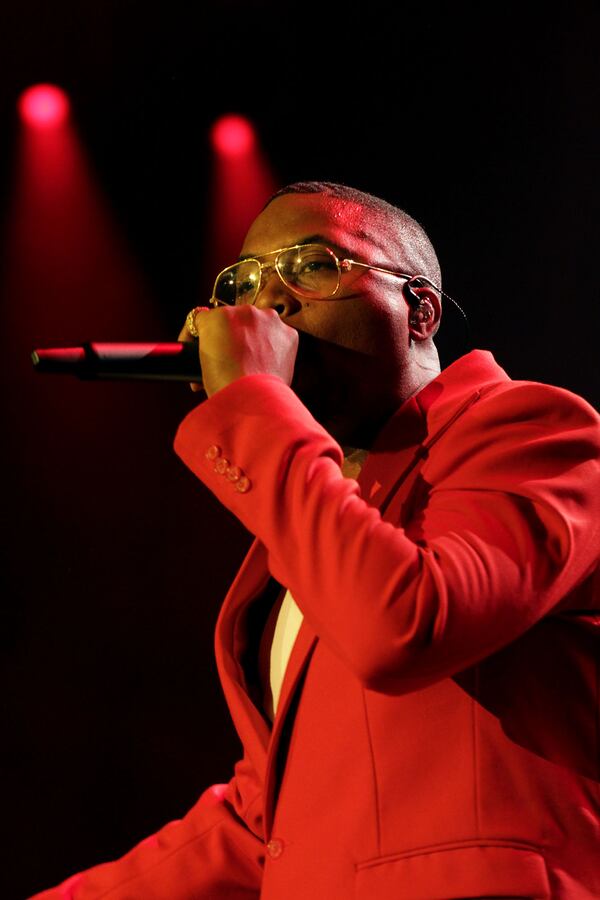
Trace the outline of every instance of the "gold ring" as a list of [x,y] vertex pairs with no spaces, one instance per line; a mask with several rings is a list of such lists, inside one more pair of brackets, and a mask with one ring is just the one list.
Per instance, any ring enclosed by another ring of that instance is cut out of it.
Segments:
[[195,338],[199,337],[195,324],[196,315],[202,310],[206,309],[207,307],[197,306],[190,310],[190,311],[187,315],[185,324],[187,328],[191,335]]

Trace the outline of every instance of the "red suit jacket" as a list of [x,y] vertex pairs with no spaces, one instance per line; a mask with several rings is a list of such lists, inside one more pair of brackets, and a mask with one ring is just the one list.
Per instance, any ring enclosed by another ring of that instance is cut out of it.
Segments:
[[[174,447],[189,467],[258,538],[225,600],[216,629],[216,651],[222,685],[245,752],[230,784],[208,789],[184,819],[170,824],[120,860],[95,867],[42,894],[43,900],[307,900],[445,900],[470,897],[600,898],[600,787],[598,554],[600,541],[600,418],[582,399],[556,387],[510,380],[488,353],[475,351],[456,362],[402,407],[383,429],[356,483],[341,476],[342,451],[280,379],[262,374],[240,379],[191,412],[180,426]],[[273,729],[261,713],[253,670],[270,578],[289,588],[305,616],[286,673]]]

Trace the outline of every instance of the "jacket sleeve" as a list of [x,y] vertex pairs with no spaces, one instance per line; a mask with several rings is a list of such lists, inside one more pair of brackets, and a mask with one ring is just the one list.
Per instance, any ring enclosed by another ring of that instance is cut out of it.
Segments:
[[[405,529],[387,521],[361,498],[357,483],[340,475],[341,449],[279,378],[252,374],[232,384],[192,411],[180,426],[174,448],[191,469],[268,549],[271,574],[290,589],[306,619],[321,639],[370,689],[399,692],[414,690],[459,671],[505,646],[553,610],[596,564],[598,558],[600,473],[598,417],[585,401],[561,389],[530,383],[511,383],[491,391],[454,423],[437,443],[420,471],[423,500],[416,520]],[[230,467],[246,476],[242,492],[227,474]]]
[[145,839],[120,859],[99,865],[72,876],[58,886],[35,895],[29,900],[255,900],[259,897],[264,859],[264,844],[260,836],[262,828],[260,795],[254,772],[245,758],[236,767],[235,776],[228,785],[214,785],[205,791],[191,810],[183,819],[169,823],[154,835]]

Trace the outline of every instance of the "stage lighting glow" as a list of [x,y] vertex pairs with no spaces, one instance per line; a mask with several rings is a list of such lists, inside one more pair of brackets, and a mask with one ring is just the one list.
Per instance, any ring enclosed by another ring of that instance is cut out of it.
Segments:
[[252,124],[243,116],[230,114],[222,117],[212,126],[212,139],[213,145],[218,153],[227,156],[241,156],[252,150],[255,144],[255,133]]
[[19,114],[24,122],[35,127],[55,127],[61,124],[69,117],[69,101],[65,92],[57,86],[50,84],[38,84],[27,88],[20,96],[18,103]]

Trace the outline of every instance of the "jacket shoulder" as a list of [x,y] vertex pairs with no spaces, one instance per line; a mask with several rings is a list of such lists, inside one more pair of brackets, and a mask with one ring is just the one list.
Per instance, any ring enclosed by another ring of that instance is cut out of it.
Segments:
[[566,428],[580,427],[600,431],[600,415],[584,398],[564,388],[539,382],[520,380],[509,380],[498,383],[484,389],[474,410],[480,416],[496,418],[516,425],[520,422]]

